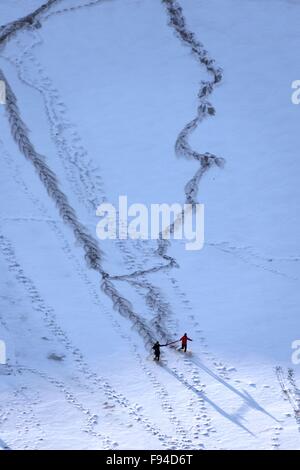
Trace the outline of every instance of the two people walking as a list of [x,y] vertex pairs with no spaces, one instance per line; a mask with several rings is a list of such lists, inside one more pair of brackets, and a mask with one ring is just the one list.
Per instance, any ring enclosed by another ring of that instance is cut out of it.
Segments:
[[163,347],[173,344],[174,344],[179,341],[181,341],[181,348],[179,348],[185,352],[187,351],[187,343],[188,341],[192,341],[192,339],[187,336],[187,333],[185,333],[180,339],[166,344],[161,345],[158,340],[156,342],[152,348],[154,351],[154,360],[160,361],[160,348]]

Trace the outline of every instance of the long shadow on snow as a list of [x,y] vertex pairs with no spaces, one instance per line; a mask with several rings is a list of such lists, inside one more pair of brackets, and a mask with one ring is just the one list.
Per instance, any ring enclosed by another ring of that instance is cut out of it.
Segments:
[[254,437],[255,435],[245,426],[239,421],[244,418],[234,415],[228,413],[219,406],[213,401],[209,398],[203,392],[198,390],[192,385],[186,382],[186,380],[181,378],[176,372],[171,369],[166,365],[163,365],[163,367],[168,373],[174,377],[179,381],[189,390],[193,392],[199,397],[201,398],[210,405],[220,414],[225,418],[229,420],[234,424],[235,424]]
[[257,403],[254,399],[248,392],[244,390],[242,392],[233,386],[211,370],[206,366],[198,359],[195,357],[189,357],[189,361],[193,362],[197,366],[217,381],[223,385],[231,391],[237,395],[250,407],[265,414],[277,422],[279,421],[275,417],[265,410],[262,406]]

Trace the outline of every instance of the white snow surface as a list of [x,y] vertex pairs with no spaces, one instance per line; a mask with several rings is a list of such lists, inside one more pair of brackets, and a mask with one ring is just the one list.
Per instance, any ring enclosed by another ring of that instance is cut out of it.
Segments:
[[[198,201],[205,204],[205,247],[199,251],[185,251],[184,241],[172,241],[168,254],[176,259],[179,266],[135,277],[136,284],[123,280],[112,280],[114,286],[159,341],[164,342],[156,327],[156,322],[176,340],[186,331],[193,340],[186,355],[173,348],[162,348],[162,363],[157,364],[139,332],[128,317],[122,316],[101,288],[101,275],[86,264],[83,251],[46,190],[31,162],[26,159],[12,136],[5,105],[0,105],[0,274],[0,340],[6,341],[8,365],[0,365],[0,449],[300,449],[300,424],[296,414],[300,407],[300,365],[292,364],[291,342],[300,338],[299,317],[300,234],[299,135],[300,106],[291,104],[291,82],[300,78],[298,55],[300,48],[300,3],[295,0],[179,0],[187,26],[223,70],[223,79],[208,98],[217,114],[202,121],[189,139],[190,146],[200,152],[210,152],[225,159],[224,168],[211,167],[200,181]],[[179,131],[196,116],[200,82],[210,77],[168,23],[166,7],[160,0],[60,0],[39,17],[41,28],[27,27],[20,29],[0,47],[0,67],[16,97],[20,113],[36,151],[44,157],[84,227],[96,238],[96,206],[104,200],[117,204],[119,195],[127,195],[130,203],[184,203],[184,187],[198,169],[197,161],[176,157],[174,147]],[[121,275],[167,263],[155,253],[155,241],[110,241],[97,241],[104,254],[103,269],[111,275]],[[4,25],[36,10],[43,0],[0,0],[0,23]],[[157,305],[146,303],[149,283],[156,291]],[[294,370],[294,386],[288,379],[288,368]]]

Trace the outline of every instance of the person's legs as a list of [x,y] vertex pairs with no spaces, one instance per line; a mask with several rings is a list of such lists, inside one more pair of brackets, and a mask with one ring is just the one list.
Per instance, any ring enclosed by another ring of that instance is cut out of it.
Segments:
[[184,352],[188,351],[187,350],[187,344],[185,344],[184,347]]

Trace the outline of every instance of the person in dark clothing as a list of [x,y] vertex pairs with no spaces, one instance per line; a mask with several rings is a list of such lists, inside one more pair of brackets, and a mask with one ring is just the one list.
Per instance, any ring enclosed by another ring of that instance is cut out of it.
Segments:
[[187,350],[187,341],[192,341],[192,339],[190,339],[187,335],[187,333],[185,333],[180,339],[180,340],[182,344],[181,349],[185,350],[183,351],[186,352]]
[[160,345],[159,341],[156,341],[156,342],[152,348],[154,351],[154,360],[155,360],[159,361],[160,357],[160,349],[161,345]]

